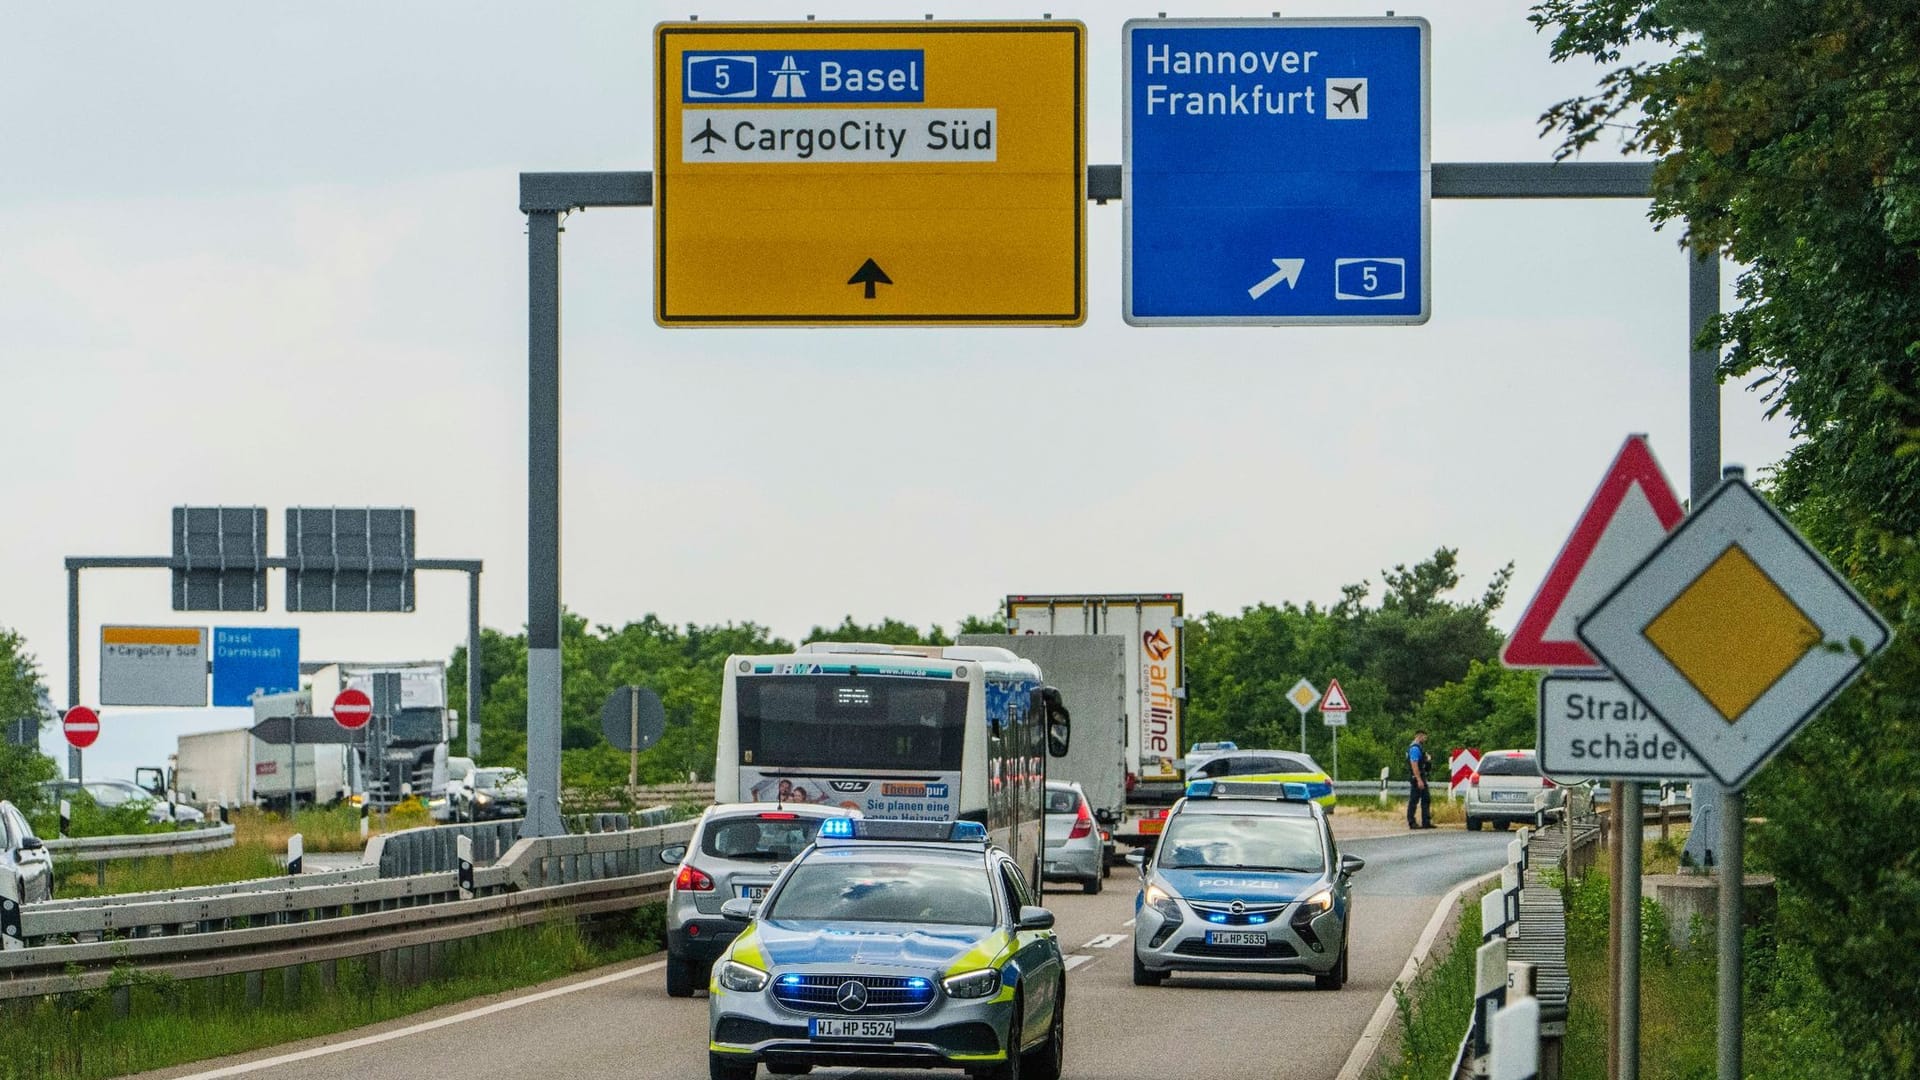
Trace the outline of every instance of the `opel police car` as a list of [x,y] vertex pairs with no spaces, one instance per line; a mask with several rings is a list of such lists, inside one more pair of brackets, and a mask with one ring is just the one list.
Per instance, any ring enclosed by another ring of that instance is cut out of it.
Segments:
[[746,896],[726,901],[721,912],[745,926],[715,963],[709,987],[709,1061],[712,1080],[752,1080],[762,1062],[774,1073],[800,1073],[816,1065],[959,1068],[995,1080],[1024,1076],[1056,1080],[1064,1054],[1065,967],[1049,910],[1035,905],[1030,886],[1006,852],[990,844],[980,823],[834,818],[822,823],[814,842],[790,864],[758,907]]
[[1156,986],[1175,972],[1258,972],[1311,974],[1320,989],[1338,989],[1346,982],[1351,904],[1349,878],[1365,865],[1358,856],[1338,854],[1325,813],[1304,784],[1230,780],[1195,780],[1172,810],[1154,854],[1128,856],[1142,866],[1142,889],[1136,900],[1133,977],[1135,985]]

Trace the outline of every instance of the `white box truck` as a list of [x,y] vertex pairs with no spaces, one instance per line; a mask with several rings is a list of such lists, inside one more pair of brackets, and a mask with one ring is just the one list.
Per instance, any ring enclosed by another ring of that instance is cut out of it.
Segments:
[[355,766],[349,759],[352,748],[341,744],[272,745],[254,737],[249,727],[179,736],[173,761],[172,786],[181,800],[195,805],[241,807],[261,805],[284,809],[296,774],[293,751],[298,750],[297,782],[301,805],[324,805],[352,795]]
[[[1005,612],[1010,634],[1016,637],[1044,635],[1115,635],[1124,639],[1125,780],[1128,802],[1169,804],[1182,792],[1183,716],[1185,697],[1183,594],[1175,593],[1130,593],[1126,594],[1019,594],[1007,596]],[[1124,843],[1151,843],[1160,821],[1135,805],[1116,829],[1116,838]],[[1076,739],[1080,714],[1075,713]]]

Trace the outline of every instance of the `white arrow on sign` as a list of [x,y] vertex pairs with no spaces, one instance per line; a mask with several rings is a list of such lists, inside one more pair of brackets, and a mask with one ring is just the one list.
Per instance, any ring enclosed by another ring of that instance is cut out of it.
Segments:
[[1265,278],[1248,289],[1249,297],[1256,300],[1282,282],[1293,288],[1305,263],[1305,259],[1282,259],[1276,258],[1271,261],[1278,268],[1275,273]]

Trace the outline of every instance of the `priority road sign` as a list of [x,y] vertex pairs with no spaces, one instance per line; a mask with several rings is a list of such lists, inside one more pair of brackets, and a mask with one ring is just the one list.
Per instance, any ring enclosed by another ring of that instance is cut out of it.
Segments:
[[343,727],[352,730],[361,728],[370,720],[372,713],[372,703],[370,697],[363,691],[353,688],[343,689],[335,698],[332,709],[333,718]]
[[1321,698],[1320,692],[1307,679],[1302,678],[1288,691],[1287,698],[1302,715],[1311,710]]
[[1214,20],[1137,19],[1124,26],[1123,212],[1124,216],[1124,318],[1132,325],[1188,324],[1423,323],[1429,316],[1429,25],[1423,18]]
[[62,720],[64,737],[71,745],[80,749],[88,748],[97,740],[100,728],[100,720],[98,714],[91,708],[81,705],[68,709]]
[[1509,668],[1599,668],[1599,663],[1576,638],[1576,621],[1656,547],[1684,514],[1644,435],[1632,435],[1624,442],[1502,651],[1502,663]]
[[1888,625],[1766,500],[1738,477],[1724,480],[1676,530],[1578,624],[1579,638],[1727,788],[1740,789],[1892,639]]
[[767,325],[1078,325],[1085,320],[1085,26],[1067,19],[1030,22],[663,24],[656,29],[655,317],[662,326]]

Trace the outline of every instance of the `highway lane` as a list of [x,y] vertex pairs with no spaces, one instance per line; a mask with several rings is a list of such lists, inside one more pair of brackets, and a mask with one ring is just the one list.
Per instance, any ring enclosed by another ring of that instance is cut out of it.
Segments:
[[[1045,901],[1056,913],[1063,948],[1070,956],[1067,1077],[1161,1079],[1173,1074],[1221,1078],[1333,1078],[1405,961],[1440,897],[1459,881],[1499,868],[1510,834],[1439,830],[1412,834],[1400,831],[1342,841],[1342,848],[1369,860],[1356,881],[1350,982],[1341,992],[1316,991],[1307,976],[1176,976],[1159,988],[1131,986],[1130,925],[1138,875],[1130,866],[1117,868],[1099,897],[1050,887]],[[667,999],[657,959],[605,970],[528,992],[472,1002],[310,1043],[147,1074],[151,1080],[239,1076],[309,1080],[415,1080],[425,1072],[504,1077],[553,1075],[670,1080],[705,1077],[705,1001]],[[814,1076],[888,1080],[959,1074],[817,1069]],[[462,1020],[478,1007],[495,1010]]]

